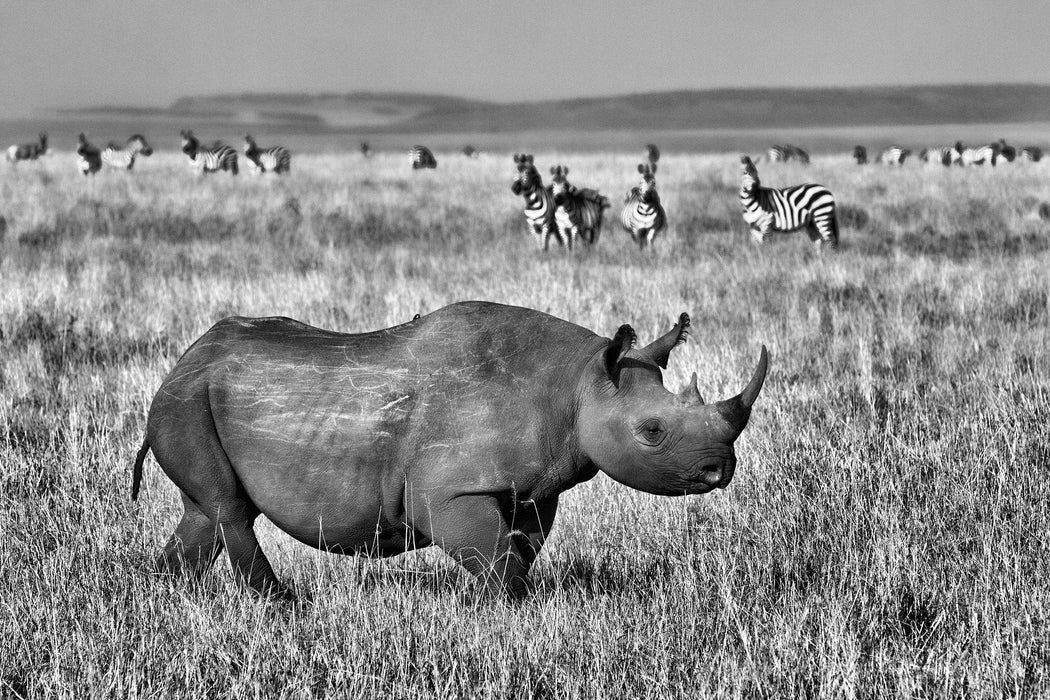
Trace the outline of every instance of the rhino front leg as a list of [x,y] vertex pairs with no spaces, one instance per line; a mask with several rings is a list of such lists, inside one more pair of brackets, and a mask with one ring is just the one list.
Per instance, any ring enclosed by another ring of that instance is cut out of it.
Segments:
[[472,574],[483,582],[490,593],[505,594],[516,597],[528,592],[527,572],[535,555],[526,556],[518,546],[519,537],[512,531],[496,497],[489,495],[465,495],[456,497],[442,504],[427,504],[422,524],[417,526],[433,542],[454,558]]
[[511,525],[511,533],[527,567],[531,567],[541,550],[546,538],[549,534],[554,522],[559,498],[555,496],[544,500],[519,502],[516,507]]

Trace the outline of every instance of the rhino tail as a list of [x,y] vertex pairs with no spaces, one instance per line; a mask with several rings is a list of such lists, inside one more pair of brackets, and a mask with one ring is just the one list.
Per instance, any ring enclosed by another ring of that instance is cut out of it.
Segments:
[[144,461],[151,447],[147,437],[138,451],[133,467],[133,472],[131,496],[131,501],[136,501],[139,493],[142,479],[143,467]]

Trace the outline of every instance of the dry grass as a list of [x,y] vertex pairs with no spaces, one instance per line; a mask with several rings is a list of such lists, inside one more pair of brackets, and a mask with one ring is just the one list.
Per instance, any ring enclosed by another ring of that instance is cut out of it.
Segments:
[[[1050,684],[1050,528],[1050,412],[1048,348],[1050,231],[1044,215],[1046,166],[973,170],[856,168],[844,159],[822,159],[807,170],[759,165],[766,185],[788,185],[805,178],[829,185],[843,206],[843,250],[820,259],[801,233],[762,249],[751,246],[738,215],[736,157],[664,157],[658,175],[672,230],[648,256],[633,248],[612,215],[597,250],[541,255],[525,233],[518,200],[510,194],[510,155],[472,160],[440,152],[438,171],[411,173],[402,157],[300,156],[287,180],[191,176],[175,154],[159,154],[132,173],[80,179],[67,153],[28,167],[0,168],[0,213],[7,221],[0,256],[0,695],[353,697],[984,696],[1035,695]],[[128,501],[130,467],[152,393],[185,346],[223,315],[283,315],[350,332],[386,326],[461,299],[485,299],[540,308],[608,335],[630,321],[645,343],[687,309],[694,317],[693,342],[678,350],[668,374],[674,389],[698,368],[705,397],[724,396],[742,386],[763,342],[774,354],[770,379],[738,448],[741,465],[730,489],[702,498],[662,499],[630,491],[602,477],[566,493],[552,537],[534,572],[536,593],[519,605],[479,597],[468,577],[436,551],[376,562],[321,554],[262,524],[263,542],[280,576],[306,594],[291,607],[263,603],[236,590],[225,561],[197,588],[153,577],[151,561],[180,514],[175,490],[150,460],[140,503]],[[536,154],[539,165],[570,164],[575,184],[600,187],[615,203],[634,182],[635,157]]]

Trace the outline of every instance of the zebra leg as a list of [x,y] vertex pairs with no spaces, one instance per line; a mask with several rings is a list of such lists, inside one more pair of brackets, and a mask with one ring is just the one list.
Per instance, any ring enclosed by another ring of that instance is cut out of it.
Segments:
[[806,227],[807,235],[811,241],[819,246],[823,238],[822,234],[815,222],[811,221]]
[[541,251],[546,249],[545,242],[546,235],[544,230],[540,225],[532,226],[532,232]]
[[826,245],[833,249],[838,248],[838,231],[837,224],[833,213],[828,217],[823,217],[817,220],[810,226],[811,230],[810,236],[812,240],[822,247]]

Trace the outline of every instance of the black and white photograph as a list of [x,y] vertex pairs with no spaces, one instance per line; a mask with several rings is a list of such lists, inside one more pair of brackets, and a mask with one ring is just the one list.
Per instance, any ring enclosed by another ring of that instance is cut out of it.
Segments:
[[983,2],[490,2],[0,0],[0,698],[595,698],[1050,698],[1050,6],[1045,1]]

